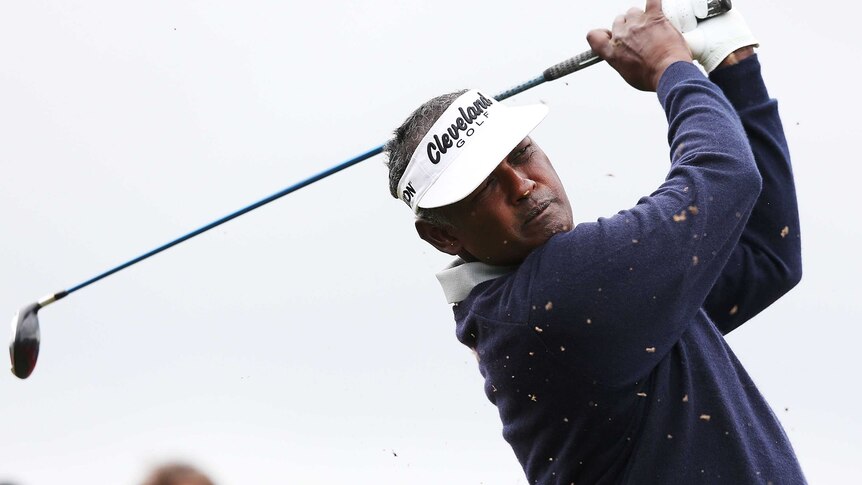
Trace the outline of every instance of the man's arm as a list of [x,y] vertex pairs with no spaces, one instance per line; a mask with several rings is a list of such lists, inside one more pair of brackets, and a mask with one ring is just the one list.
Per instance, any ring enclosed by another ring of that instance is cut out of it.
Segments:
[[704,307],[723,334],[727,334],[767,307],[797,284],[801,277],[801,247],[797,201],[789,153],[777,107],[777,102],[769,97],[760,72],[760,63],[750,47],[738,51],[728,58],[724,66],[710,73],[710,79],[719,86],[737,111],[750,142],[757,166],[763,180],[763,188],[740,239],[720,277],[706,299]]
[[[598,383],[614,386],[637,381],[665,357],[696,318],[736,246],[761,190],[761,180],[746,134],[732,105],[716,85],[708,80],[693,63],[679,33],[666,29],[658,0],[650,0],[645,13],[632,10],[615,21],[613,31],[592,31],[588,38],[592,47],[632,85],[641,89],[655,89],[667,115],[672,166],[664,184],[633,208],[594,223],[580,224],[570,232],[556,236],[530,255],[512,285],[528,288],[536,310],[530,321],[553,354],[559,352],[578,372]],[[667,66],[665,53],[680,46],[686,56]]]

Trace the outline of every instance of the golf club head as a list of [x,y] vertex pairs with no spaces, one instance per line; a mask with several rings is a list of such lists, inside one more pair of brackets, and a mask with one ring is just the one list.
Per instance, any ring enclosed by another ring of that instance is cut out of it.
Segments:
[[41,307],[40,303],[33,303],[18,311],[12,321],[12,337],[9,348],[13,374],[21,379],[26,379],[33,371],[37,361],[40,345],[40,328],[37,313]]

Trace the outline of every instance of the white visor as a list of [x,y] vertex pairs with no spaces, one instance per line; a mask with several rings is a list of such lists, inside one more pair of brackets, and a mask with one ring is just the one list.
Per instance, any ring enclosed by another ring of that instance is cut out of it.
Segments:
[[477,90],[470,90],[457,98],[447,110],[441,115],[418,145],[398,185],[398,193],[403,201],[415,212],[420,208],[435,208],[458,202],[473,192],[494,169],[547,115],[548,107],[542,104],[519,107],[510,107],[485,96]]

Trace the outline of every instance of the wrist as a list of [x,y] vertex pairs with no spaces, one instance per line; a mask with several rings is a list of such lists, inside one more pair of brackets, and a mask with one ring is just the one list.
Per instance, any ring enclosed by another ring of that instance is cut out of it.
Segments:
[[659,65],[658,69],[656,69],[652,76],[651,83],[652,88],[651,91],[657,92],[661,80],[668,68],[677,62],[692,63],[693,61],[690,56],[672,56],[663,60]]
[[750,45],[738,49],[728,55],[717,67],[718,69],[735,65],[744,60],[750,57],[755,53],[754,49],[754,45]]

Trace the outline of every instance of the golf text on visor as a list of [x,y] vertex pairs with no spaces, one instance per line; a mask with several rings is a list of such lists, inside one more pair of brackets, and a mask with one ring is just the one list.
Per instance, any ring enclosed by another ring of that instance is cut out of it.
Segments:
[[530,133],[547,114],[548,108],[543,105],[508,107],[484,95],[476,90],[471,90],[458,97],[437,120],[418,145],[398,185],[398,195],[415,213],[420,208],[433,208],[448,205],[463,199],[479,185],[520,141]]

